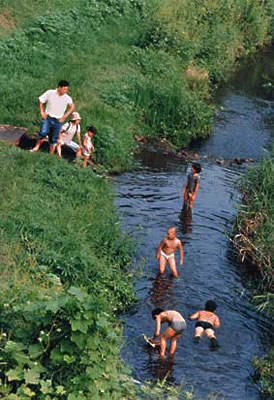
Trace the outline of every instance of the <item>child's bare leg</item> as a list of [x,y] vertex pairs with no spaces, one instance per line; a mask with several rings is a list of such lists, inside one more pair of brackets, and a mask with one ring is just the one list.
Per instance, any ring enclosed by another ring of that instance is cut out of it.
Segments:
[[56,146],[56,150],[59,157],[61,157],[61,143],[58,143]]
[[188,208],[189,196],[188,192],[186,191],[184,195],[184,198],[183,209],[187,209]]
[[81,147],[79,147],[76,153],[76,157],[78,158],[81,157],[82,154]]
[[201,327],[196,327],[195,330],[195,337],[201,337],[203,335],[204,329]]
[[29,151],[31,152],[37,152],[40,148],[41,144],[47,139],[44,138],[42,139],[38,139],[35,146]]
[[181,335],[182,334],[177,334],[171,338],[171,340],[169,352],[170,356],[173,356],[175,352],[177,345],[177,341]]
[[217,339],[216,339],[214,330],[210,329],[206,329],[205,334],[206,332],[206,334],[209,338],[211,343],[210,344],[210,345],[213,350],[218,348],[219,346]]
[[163,357],[164,357],[166,348],[166,341],[174,336],[174,330],[172,328],[168,327],[163,333],[160,339],[160,356]]
[[159,264],[159,274],[163,274],[165,270],[166,260],[166,258],[162,255],[160,255]]
[[214,330],[210,329],[206,329],[205,334],[206,332],[207,337],[210,339],[214,338],[216,339],[215,335]]
[[49,154],[54,154],[56,148],[56,144],[52,144],[54,145],[50,145],[50,149]]
[[177,278],[178,276],[177,270],[176,267],[175,257],[173,256],[168,259],[168,262],[170,269],[171,272],[173,277]]
[[90,156],[84,156],[83,168],[86,168],[87,166],[88,161],[89,157]]

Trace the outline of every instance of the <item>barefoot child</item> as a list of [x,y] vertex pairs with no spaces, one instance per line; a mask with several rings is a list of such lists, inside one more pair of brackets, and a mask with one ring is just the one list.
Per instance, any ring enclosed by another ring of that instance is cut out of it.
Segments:
[[[72,117],[69,122],[63,125],[59,134],[59,138],[57,143],[56,150],[60,158],[61,156],[61,149],[63,145],[69,147],[76,153],[76,157],[80,157],[81,155],[81,133],[80,122],[81,118],[78,112],[73,112]],[[74,143],[73,139],[76,134],[78,145],[75,141]]]
[[217,307],[216,303],[212,300],[208,300],[205,304],[205,310],[199,311],[188,316],[192,320],[196,319],[198,320],[195,325],[195,333],[194,342],[199,343],[201,336],[205,333],[209,338],[211,343],[211,347],[216,348],[219,346],[215,336],[214,329],[220,327],[220,322],[218,316],[214,312]]
[[167,260],[172,275],[177,278],[178,274],[176,268],[175,255],[175,251],[178,247],[180,255],[180,265],[182,265],[184,256],[182,244],[180,240],[176,236],[176,231],[175,227],[171,227],[167,229],[167,237],[162,240],[159,245],[157,249],[156,257],[159,262],[159,274],[163,274],[165,270],[165,265]]
[[91,141],[91,137],[96,133],[96,128],[93,126],[91,126],[87,128],[87,131],[84,137],[82,149],[83,154],[84,158],[83,168],[86,168],[88,162],[92,165],[94,164],[89,160],[91,155],[91,152],[95,150],[93,145]]
[[182,193],[183,199],[184,201],[183,206],[183,210],[189,209],[192,210],[194,201],[196,197],[200,184],[200,178],[199,174],[201,171],[201,165],[198,163],[193,163],[191,169],[191,171],[188,175],[187,180],[183,188]]
[[[160,347],[160,356],[164,357],[167,344],[166,342],[169,338],[170,340],[169,356],[173,356],[175,352],[177,344],[177,341],[184,331],[186,327],[186,323],[184,319],[180,313],[174,310],[168,310],[164,311],[162,308],[157,308],[152,311],[152,317],[156,322],[155,332],[153,338],[149,338],[150,342]],[[155,339],[160,335],[161,323],[163,322],[167,322],[169,327],[163,332],[158,341]]]

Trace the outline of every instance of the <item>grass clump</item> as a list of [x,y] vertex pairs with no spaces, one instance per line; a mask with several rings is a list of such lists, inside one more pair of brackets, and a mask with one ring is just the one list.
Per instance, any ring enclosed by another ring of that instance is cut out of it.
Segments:
[[[265,314],[272,319],[274,315],[274,296],[273,292],[274,286],[274,252],[273,248],[274,238],[274,183],[273,179],[274,167],[273,152],[271,156],[265,157],[259,165],[251,168],[240,184],[244,195],[244,201],[236,220],[234,227],[235,235],[233,239],[234,244],[242,261],[247,262],[247,266],[253,265],[252,271],[256,267],[257,275],[256,279],[252,276],[254,297],[253,299],[259,311]],[[257,372],[256,377],[260,382],[263,393],[267,396],[272,397],[274,393],[273,379],[274,357],[273,345],[270,353],[261,359],[256,357],[253,362]]]
[[235,224],[235,230],[237,233],[233,240],[243,261],[248,261],[257,266],[260,277],[259,284],[263,290],[273,290],[274,282],[274,272],[273,268],[274,258],[273,246],[274,238],[274,205],[273,201],[274,197],[274,183],[272,178],[274,171],[274,164],[273,157],[270,156],[263,159],[260,165],[250,169],[248,173],[243,179],[241,186],[244,196],[244,203],[241,208]]
[[1,373],[0,397],[10,399],[89,399],[104,396],[115,399],[134,398],[135,390],[127,371],[119,358],[119,348],[121,341],[121,331],[114,316],[118,312],[124,310],[133,300],[131,275],[127,272],[131,251],[131,243],[121,234],[119,223],[112,204],[112,193],[109,183],[91,172],[45,154],[34,155],[1,144],[0,154],[1,176],[0,213],[0,240],[1,244],[0,257],[1,290],[0,345]]

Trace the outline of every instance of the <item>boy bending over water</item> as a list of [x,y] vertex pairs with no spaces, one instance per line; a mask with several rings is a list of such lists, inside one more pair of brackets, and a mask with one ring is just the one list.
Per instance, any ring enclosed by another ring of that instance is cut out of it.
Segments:
[[175,255],[175,251],[178,247],[180,255],[180,265],[182,265],[184,256],[182,244],[180,240],[176,236],[176,231],[175,227],[171,227],[167,229],[167,236],[160,243],[157,249],[156,257],[159,262],[159,274],[163,274],[165,270],[165,265],[167,260],[172,276],[177,277],[178,275],[176,268]]
[[[172,310],[168,310],[164,311],[162,308],[157,308],[152,311],[152,318],[156,321],[156,325],[154,334],[153,338],[148,339],[156,345],[160,345],[160,356],[164,357],[167,344],[166,341],[170,338],[170,344],[169,355],[173,356],[175,352],[177,344],[177,341],[184,331],[186,327],[186,323],[184,319],[180,313],[176,311]],[[158,341],[155,339],[160,335],[161,323],[163,322],[167,322],[169,326],[167,328],[160,337]]]
[[193,320],[196,319],[198,320],[195,325],[195,333],[194,342],[199,343],[201,336],[205,333],[209,338],[211,342],[211,347],[216,349],[219,345],[215,337],[214,328],[218,328],[220,326],[220,322],[218,316],[214,312],[217,307],[216,303],[212,300],[208,300],[205,304],[205,309],[189,315],[189,319]]

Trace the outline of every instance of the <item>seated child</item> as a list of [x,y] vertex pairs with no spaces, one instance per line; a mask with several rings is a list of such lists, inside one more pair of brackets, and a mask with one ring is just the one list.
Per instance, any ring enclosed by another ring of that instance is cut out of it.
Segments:
[[[182,334],[186,328],[186,323],[184,319],[180,313],[176,311],[172,310],[168,310],[164,311],[162,308],[157,308],[152,311],[152,317],[156,322],[155,332],[153,338],[148,339],[154,344],[160,346],[160,356],[164,358],[166,347],[166,341],[170,338],[170,344],[169,355],[173,356],[175,352],[177,344],[177,341]],[[162,333],[158,341],[155,339],[160,335],[161,323],[163,322],[167,322],[168,326],[166,330]]]
[[192,210],[194,202],[195,199],[200,185],[200,178],[199,174],[201,171],[201,165],[198,163],[193,163],[191,168],[191,172],[188,175],[187,180],[183,188],[182,193],[183,199],[184,201],[183,206],[183,210],[189,209]]
[[92,152],[93,151],[95,151],[94,147],[91,141],[91,137],[96,133],[97,133],[96,128],[93,126],[91,126],[87,128],[87,131],[84,137],[82,149],[82,151],[84,159],[83,168],[86,168],[88,161],[91,165],[95,165],[89,160]]
[[195,333],[194,342],[199,343],[201,336],[205,333],[209,338],[213,349],[218,347],[219,345],[215,337],[214,328],[218,328],[220,326],[220,322],[218,316],[214,312],[217,307],[216,303],[212,300],[208,300],[205,304],[205,309],[189,315],[189,319],[193,320],[196,319],[198,320],[195,325]]
[[165,265],[167,260],[172,276],[177,277],[178,275],[176,268],[175,255],[175,251],[178,247],[180,255],[180,265],[182,265],[184,256],[182,244],[180,240],[176,236],[176,231],[175,227],[171,227],[167,229],[167,237],[162,240],[159,245],[157,249],[156,257],[159,262],[159,274],[163,274],[165,270]]
[[[82,156],[81,155],[81,138],[80,131],[81,133],[80,122],[81,118],[78,112],[74,112],[73,111],[71,120],[63,125],[59,134],[59,137],[56,148],[59,157],[61,157],[61,148],[64,144],[65,145],[69,147],[76,153],[76,157]],[[73,139],[76,134],[78,144],[73,141]]]

